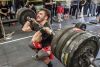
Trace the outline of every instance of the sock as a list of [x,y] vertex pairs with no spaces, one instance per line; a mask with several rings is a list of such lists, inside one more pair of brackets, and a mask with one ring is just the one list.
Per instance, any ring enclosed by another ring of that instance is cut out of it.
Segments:
[[50,61],[48,65],[47,63],[48,67],[53,67],[52,63]]

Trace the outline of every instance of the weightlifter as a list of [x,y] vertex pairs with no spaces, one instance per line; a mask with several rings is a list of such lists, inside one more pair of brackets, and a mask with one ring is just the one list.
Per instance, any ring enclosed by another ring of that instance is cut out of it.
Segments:
[[35,22],[34,24],[35,21],[40,24],[40,26],[46,27],[50,27],[49,20],[49,19],[51,16],[49,15],[51,15],[48,9],[42,8],[44,9],[40,9],[40,11],[38,11],[35,19],[33,19],[33,22],[27,21],[26,22],[23,27],[22,30],[22,31],[27,32],[29,32],[33,30],[34,31],[39,31],[35,29]]
[[[51,14],[50,13],[47,9],[43,8],[44,9],[40,9],[40,11],[38,11],[36,16],[36,20],[34,19],[33,18],[33,22],[27,21],[24,25],[22,29],[23,31],[28,32],[32,31],[36,31],[37,32],[33,35],[32,40],[30,46],[29,44],[30,48],[32,48],[35,52],[36,50],[36,55],[33,56],[33,58],[44,61],[44,63],[45,63],[49,66],[47,67],[52,67],[51,59],[53,59],[53,55],[51,51],[51,42],[53,38],[53,33],[51,31],[53,30],[50,29],[49,20]],[[35,27],[34,21],[35,21],[41,25],[39,26],[43,26],[43,28],[39,30],[36,30]]]

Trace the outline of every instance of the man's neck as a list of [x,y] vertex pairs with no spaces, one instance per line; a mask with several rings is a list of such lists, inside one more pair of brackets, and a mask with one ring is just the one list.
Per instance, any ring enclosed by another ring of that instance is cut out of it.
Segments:
[[48,20],[43,20],[45,21],[40,22],[40,25],[44,26],[47,21]]

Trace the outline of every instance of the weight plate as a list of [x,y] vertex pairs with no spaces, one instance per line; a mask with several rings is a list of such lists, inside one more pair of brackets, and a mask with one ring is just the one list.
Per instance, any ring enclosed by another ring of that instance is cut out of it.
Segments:
[[27,17],[34,18],[35,18],[36,15],[34,11],[30,9],[26,8],[21,8],[17,11],[16,15],[16,19],[17,18],[19,23],[23,25],[24,25],[27,20]]
[[[83,33],[84,31],[82,33],[82,30],[79,32],[73,30],[75,29],[72,30],[73,32],[72,31],[73,35],[71,35],[71,37],[67,40],[66,41],[65,46],[62,48],[60,49],[63,49],[59,51],[59,57],[63,56],[62,55],[62,53],[68,53],[69,54],[67,50],[68,50],[71,42],[78,36],[79,36],[79,34]],[[64,61],[65,64],[65,59],[61,61]],[[73,46],[74,46],[74,45],[73,44]],[[69,52],[70,52],[70,51],[69,50]]]
[[60,58],[61,52],[64,47],[66,43],[71,37],[72,36],[76,33],[78,32],[74,32],[73,29],[73,28],[69,30],[65,32],[65,33],[60,39],[58,42],[55,52],[56,52],[57,58],[61,59]]
[[67,27],[59,31],[56,31],[52,41],[52,51],[55,55],[55,49],[59,40],[66,31],[73,28],[74,27]]

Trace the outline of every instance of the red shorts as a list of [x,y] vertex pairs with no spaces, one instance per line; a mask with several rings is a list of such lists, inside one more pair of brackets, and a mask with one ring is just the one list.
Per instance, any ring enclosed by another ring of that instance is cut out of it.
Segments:
[[44,51],[50,55],[49,57],[52,61],[54,57],[54,56],[51,50],[51,46],[50,45],[43,48],[42,49],[42,45],[38,42],[32,42],[32,44],[36,49],[40,49]]

